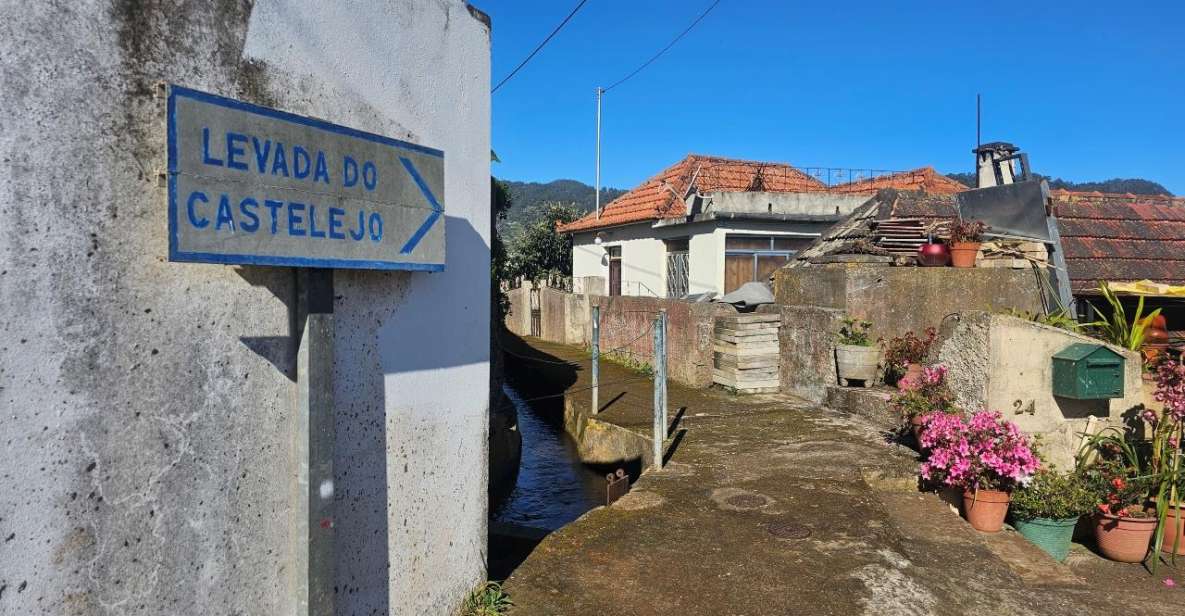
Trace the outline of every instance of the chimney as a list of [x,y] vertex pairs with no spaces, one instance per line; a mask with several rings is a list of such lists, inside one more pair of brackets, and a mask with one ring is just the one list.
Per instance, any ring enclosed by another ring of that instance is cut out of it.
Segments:
[[[1019,148],[1012,144],[1004,142],[993,142],[981,145],[972,151],[976,156],[977,188],[983,188],[1002,185],[1011,184],[1018,180],[1028,179],[1029,171],[1027,155],[1020,152]],[[1014,161],[1020,160],[1021,168],[1019,174]]]

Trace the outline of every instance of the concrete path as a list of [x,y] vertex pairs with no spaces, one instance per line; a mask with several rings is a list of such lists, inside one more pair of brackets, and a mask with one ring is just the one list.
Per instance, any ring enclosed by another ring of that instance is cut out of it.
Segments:
[[[670,384],[671,410],[685,409],[672,435],[677,442],[664,471],[645,471],[627,496],[612,506],[597,508],[545,539],[505,583],[520,615],[625,615],[692,614],[765,616],[772,614],[1049,614],[1181,614],[1185,609],[1185,590],[1165,587],[1162,579],[1171,576],[1185,586],[1185,576],[1166,567],[1154,578],[1142,566],[1111,563],[1076,545],[1068,565],[1058,565],[1011,530],[989,536],[974,531],[935,495],[916,492],[913,476],[916,460],[912,451],[889,442],[873,424],[785,396],[734,397],[717,391],[693,390]],[[603,390],[601,400],[609,405],[596,418],[650,436],[650,384],[629,370],[605,362],[601,382],[624,384]],[[580,349],[530,340],[534,352],[587,365],[587,355]],[[579,369],[569,380],[576,412],[587,412],[587,370]]]

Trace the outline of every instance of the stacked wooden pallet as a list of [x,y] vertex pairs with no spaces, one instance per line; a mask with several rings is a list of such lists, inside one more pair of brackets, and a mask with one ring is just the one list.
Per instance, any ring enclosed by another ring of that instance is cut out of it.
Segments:
[[887,250],[896,255],[911,257],[916,256],[918,252],[918,248],[932,238],[945,237],[948,232],[945,223],[939,223],[931,220],[915,219],[889,219],[873,223],[871,238],[873,244]]
[[713,342],[714,360],[713,381],[740,393],[776,393],[779,389],[779,377],[780,359],[778,335],[780,324],[780,314],[753,313],[716,318]]

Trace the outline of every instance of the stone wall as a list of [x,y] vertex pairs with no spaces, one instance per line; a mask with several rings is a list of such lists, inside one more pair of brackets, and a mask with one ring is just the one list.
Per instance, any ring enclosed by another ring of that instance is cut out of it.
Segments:
[[1034,312],[1041,311],[1041,285],[1032,269],[891,267],[877,264],[826,264],[780,269],[775,273],[773,287],[776,304],[795,306],[813,306],[839,310],[852,317],[872,321],[874,338],[899,336],[910,330],[920,333],[928,327],[938,328],[949,314],[969,310],[1004,311],[1011,308]]
[[1116,347],[1109,347],[1125,356],[1125,396],[1119,399],[1082,401],[1055,397],[1052,393],[1052,356],[1072,344],[1082,342],[1098,344],[1098,340],[1056,328],[1004,315],[981,312],[966,312],[946,321],[931,360],[948,365],[948,378],[963,408],[998,410],[1028,433],[1042,435],[1046,456],[1063,469],[1070,466],[1081,439],[1079,434],[1089,427],[1117,421],[1143,403],[1140,354]]
[[[651,325],[658,311],[665,308],[668,316],[668,366],[671,379],[695,387],[709,387],[712,382],[712,334],[715,317],[737,313],[732,306],[715,303],[702,303],[642,297],[571,294],[544,286],[538,290],[542,324],[541,339],[586,347],[591,344],[591,305],[599,305],[601,312],[601,347],[603,351],[616,350],[618,356],[639,364],[650,365],[653,357],[653,336]],[[510,307],[506,321],[507,329],[518,335],[530,335],[530,289],[525,286],[507,291]]]
[[156,85],[165,81],[444,149],[448,269],[441,273],[339,271],[335,277],[335,583],[338,614],[449,614],[485,573],[489,205],[489,21],[459,0],[361,4],[259,1],[253,2],[45,2],[0,4],[0,217],[0,311],[4,313],[0,377],[4,421],[0,425],[0,530],[6,538],[0,563],[0,614],[296,614],[302,545],[292,518],[307,494],[297,480],[294,311],[295,275],[291,269],[171,263],[167,260],[166,192],[156,173],[166,168],[165,108]]
[[835,333],[841,324],[844,313],[837,309],[812,306],[774,306],[762,307],[763,311],[778,311],[782,318],[779,339],[781,357],[780,374],[780,383],[783,392],[794,394],[815,402],[821,402],[826,398],[828,386],[837,384],[837,373],[835,355]]

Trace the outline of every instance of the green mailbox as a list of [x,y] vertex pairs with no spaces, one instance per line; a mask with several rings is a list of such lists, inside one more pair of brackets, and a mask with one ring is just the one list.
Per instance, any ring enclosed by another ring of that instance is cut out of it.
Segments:
[[1061,397],[1084,400],[1120,398],[1124,396],[1125,357],[1101,344],[1076,343],[1053,355],[1053,395]]

